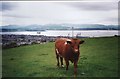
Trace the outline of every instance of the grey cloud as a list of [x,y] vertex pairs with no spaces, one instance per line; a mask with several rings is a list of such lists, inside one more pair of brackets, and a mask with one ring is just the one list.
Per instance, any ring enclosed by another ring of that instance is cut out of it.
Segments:
[[6,2],[0,2],[0,11],[14,10],[13,9],[17,6],[13,4],[14,3]]
[[117,22],[118,20],[118,18],[110,18],[106,19],[106,21],[109,20],[107,21],[115,22],[113,21]]
[[118,3],[116,2],[117,3],[113,2],[77,2],[79,3],[76,2],[74,3],[64,3],[72,7],[82,10],[88,10],[99,11],[103,11],[114,10],[118,9]]
[[10,14],[3,14],[3,18],[5,16],[6,17],[19,18],[31,18],[31,17],[26,15],[22,15]]
[[103,19],[104,22],[117,23],[119,18],[118,17],[114,18],[116,17],[111,17]]
[[118,17],[118,23],[120,26],[120,17]]

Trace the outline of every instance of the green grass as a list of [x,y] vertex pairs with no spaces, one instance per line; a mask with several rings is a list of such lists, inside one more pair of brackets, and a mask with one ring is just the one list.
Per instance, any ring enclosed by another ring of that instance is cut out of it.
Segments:
[[[39,44],[26,46],[16,47],[17,48],[3,49],[2,52],[2,69],[3,69],[2,73],[3,77],[73,77],[73,64],[70,62],[69,70],[66,72],[65,68],[57,68],[56,63],[56,59],[54,49],[54,43],[49,43],[45,44]],[[78,63],[78,71],[77,76],[80,77],[117,77],[118,75],[118,38],[116,37],[111,37],[107,38],[88,38],[84,39],[85,41],[85,42],[80,48],[81,54],[80,59]]]

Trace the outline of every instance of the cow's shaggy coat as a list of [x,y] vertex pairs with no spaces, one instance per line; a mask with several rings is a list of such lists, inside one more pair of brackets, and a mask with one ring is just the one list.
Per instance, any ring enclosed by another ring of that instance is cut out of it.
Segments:
[[57,65],[59,68],[59,57],[60,59],[62,68],[63,66],[63,58],[64,58],[66,65],[66,70],[68,70],[69,62],[70,60],[73,64],[74,62],[74,73],[76,76],[77,70],[77,63],[80,55],[79,46],[79,45],[83,43],[84,41],[74,38],[72,39],[62,38],[60,38],[56,40],[55,43],[55,50],[57,61]]

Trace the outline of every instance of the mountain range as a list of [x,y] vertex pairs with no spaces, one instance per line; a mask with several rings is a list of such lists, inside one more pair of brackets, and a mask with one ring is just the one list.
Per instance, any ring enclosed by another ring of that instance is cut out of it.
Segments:
[[118,25],[109,25],[95,24],[51,24],[39,25],[36,24],[32,25],[25,25],[27,26],[23,25],[12,25],[0,26],[0,30],[3,32],[18,31],[38,31],[53,30],[71,30],[73,28],[75,30],[120,30],[120,26],[119,28]]

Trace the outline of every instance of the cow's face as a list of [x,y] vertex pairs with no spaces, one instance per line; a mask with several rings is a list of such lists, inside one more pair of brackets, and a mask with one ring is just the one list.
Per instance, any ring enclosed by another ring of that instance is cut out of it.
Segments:
[[68,40],[67,43],[68,45],[69,43],[72,49],[73,49],[74,53],[79,53],[79,45],[84,43],[84,41],[83,40],[75,39],[70,39],[72,40]]

